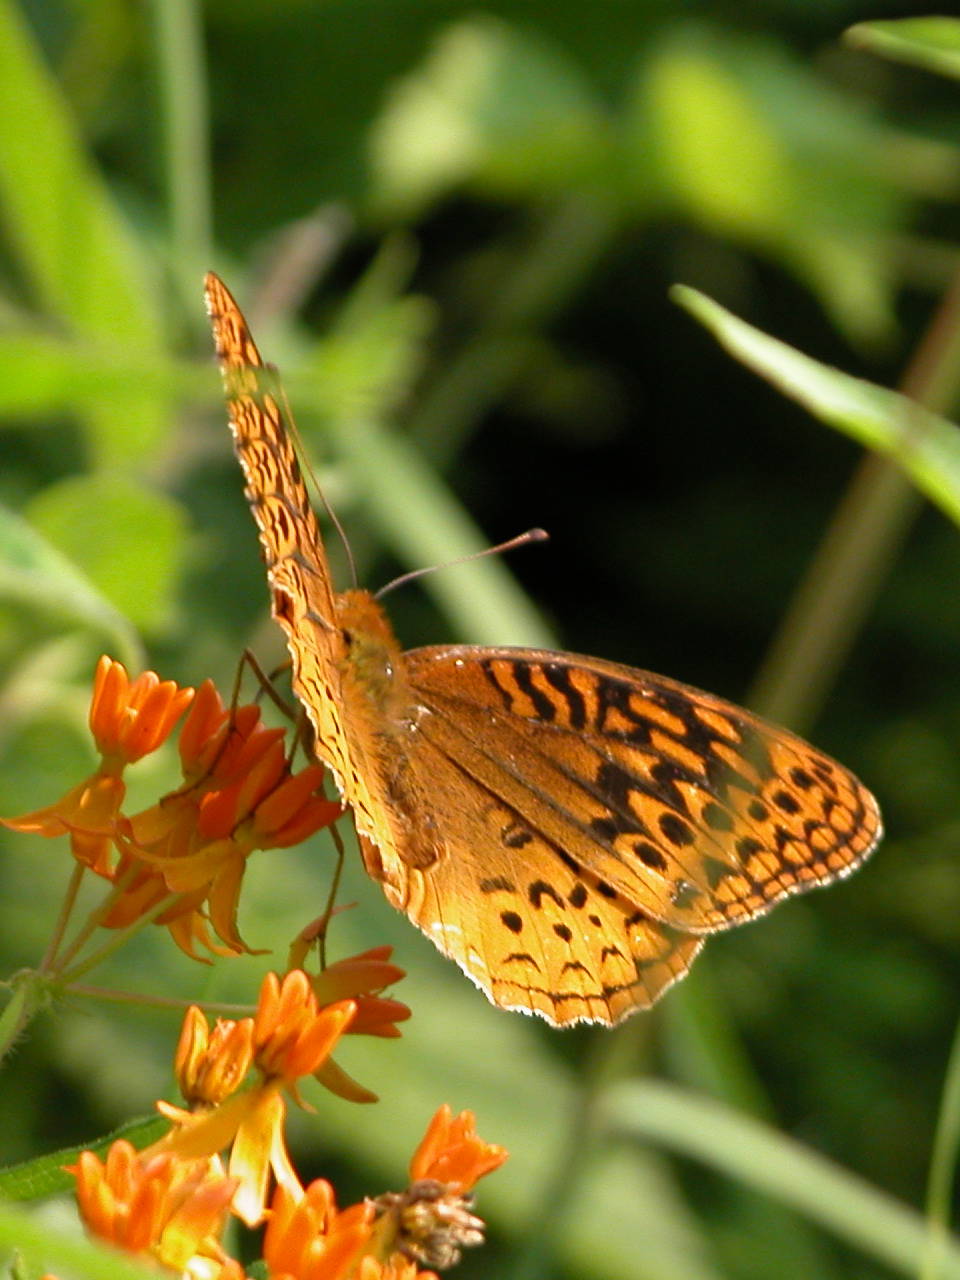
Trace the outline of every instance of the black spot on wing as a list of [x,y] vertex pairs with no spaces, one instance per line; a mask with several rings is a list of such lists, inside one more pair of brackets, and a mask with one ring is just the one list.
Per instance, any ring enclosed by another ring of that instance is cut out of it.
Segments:
[[532,906],[537,909],[541,908],[543,896],[550,897],[561,909],[564,905],[562,897],[553,886],[543,880],[538,880],[531,883],[528,888],[528,897]]
[[510,880],[504,877],[493,877],[480,880],[479,884],[479,888],[482,893],[487,894],[499,891],[515,892],[516,888],[515,884]]

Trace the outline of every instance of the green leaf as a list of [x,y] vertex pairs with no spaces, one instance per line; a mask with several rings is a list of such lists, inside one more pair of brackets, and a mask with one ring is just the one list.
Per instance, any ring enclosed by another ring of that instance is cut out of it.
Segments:
[[139,1150],[151,1145],[169,1131],[170,1122],[157,1114],[132,1120],[100,1139],[62,1149],[52,1153],[0,1169],[0,1195],[12,1201],[29,1201],[72,1190],[75,1184],[74,1176],[64,1171],[64,1166],[73,1165],[83,1151],[92,1151],[102,1159],[113,1142],[124,1138]]
[[118,658],[133,671],[142,666],[142,651],[135,632],[128,621],[76,566],[71,559],[64,556],[27,523],[8,509],[0,506],[0,599],[7,599],[81,625],[105,637]]
[[146,395],[153,401],[182,394],[199,394],[210,386],[209,369],[180,366],[160,356],[131,352],[121,344],[95,346],[29,329],[0,333],[0,366],[5,371],[0,383],[0,412],[7,414],[49,414],[72,408],[88,413],[110,403],[114,411],[125,414],[127,443],[123,450],[123,459],[133,461],[147,457],[167,434],[152,436],[144,431],[137,415]]
[[960,79],[960,20],[947,17],[928,17],[860,23],[848,29],[845,36],[849,43],[895,60],[927,69]]
[[663,182],[681,208],[721,235],[776,241],[783,235],[788,214],[794,203],[794,176],[789,158],[757,101],[722,63],[695,47],[676,46],[664,50],[650,68],[639,100],[650,117],[647,124],[661,164]]
[[371,163],[377,186],[373,201],[380,208],[409,213],[460,183],[470,182],[503,198],[542,198],[546,191],[566,191],[575,179],[595,172],[609,145],[605,119],[575,64],[544,42],[489,17],[474,17],[446,28],[421,66],[394,88],[371,136]]
[[952,520],[960,525],[960,430],[955,424],[926,410],[904,396],[818,362],[744,322],[702,294],[686,286],[675,286],[670,295],[706,326],[730,353],[827,424],[897,462],[923,494],[942,508]]
[[181,506],[171,498],[118,475],[98,474],[65,479],[43,490],[30,504],[29,513],[40,532],[63,554],[71,559],[113,606],[136,626],[150,630],[163,630],[173,622],[175,590],[180,576],[188,523]]
[[[922,1215],[822,1156],[763,1123],[736,1112],[711,1099],[697,1096],[665,1082],[644,1081],[618,1085],[609,1091],[600,1106],[610,1134],[629,1135],[646,1144],[651,1142],[693,1159],[768,1196],[781,1200],[854,1246],[900,1272],[914,1277],[928,1234]],[[960,1244],[955,1240],[945,1244],[940,1259],[942,1280],[960,1280]]]
[[[14,0],[0,0],[0,213],[21,269],[49,315],[68,329],[98,343],[140,353],[162,351],[161,319],[153,300],[155,293],[140,257],[138,244],[81,144],[70,111]],[[124,458],[161,438],[167,421],[164,407],[149,395],[142,395],[134,416],[138,431],[130,431],[130,406],[105,402],[90,410],[86,418],[101,460]]]

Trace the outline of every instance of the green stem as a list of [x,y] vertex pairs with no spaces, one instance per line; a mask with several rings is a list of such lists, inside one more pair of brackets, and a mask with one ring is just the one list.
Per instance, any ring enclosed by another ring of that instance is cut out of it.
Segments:
[[57,952],[62,942],[86,868],[80,863],[75,863],[69,884],[49,943],[40,965],[40,972],[48,972],[53,968]]
[[21,975],[21,980],[16,982],[11,998],[0,1015],[0,1060],[2,1060],[16,1042],[21,1032],[31,1019],[39,1004],[35,996],[35,986],[29,978],[35,979],[35,975]]
[[926,1210],[929,1236],[920,1271],[921,1280],[943,1280],[947,1273],[944,1268],[945,1248],[949,1238],[949,1227],[955,1169],[960,1142],[960,1024],[958,1024],[948,1062],[928,1175]]
[[163,130],[163,146],[174,280],[184,300],[194,304],[203,271],[210,265],[212,237],[212,202],[209,182],[210,162],[208,151],[208,111],[200,9],[197,0],[152,0]]
[[68,965],[99,926],[101,922],[109,913],[116,902],[129,887],[138,873],[136,866],[130,866],[117,882],[115,881],[99,906],[89,916],[67,948],[59,958],[57,969],[59,975],[63,975]]
[[211,1002],[147,995],[126,991],[71,982],[62,988],[63,993],[106,1002],[129,1004],[182,1011],[195,1004],[202,1007],[207,1015],[237,1019],[252,1016],[255,1011],[253,1006],[219,1002]]
[[[802,729],[813,719],[833,682],[919,507],[920,498],[895,464],[868,454],[858,470],[772,642],[749,699],[752,706],[773,719]],[[950,409],[960,388],[960,275],[950,286],[900,382],[900,391],[925,407],[939,413]]]
[[82,961],[73,967],[60,973],[62,982],[71,983],[88,972],[122,947],[127,941],[173,905],[183,896],[179,892],[174,892],[167,895],[149,909],[141,914],[126,928],[118,931],[103,945],[95,950]]

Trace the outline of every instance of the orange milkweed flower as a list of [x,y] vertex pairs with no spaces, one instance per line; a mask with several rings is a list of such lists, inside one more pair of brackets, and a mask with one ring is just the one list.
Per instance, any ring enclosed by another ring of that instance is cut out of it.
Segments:
[[292,1195],[285,1187],[278,1186],[273,1198],[263,1242],[263,1255],[271,1276],[292,1280],[347,1280],[357,1274],[358,1263],[370,1241],[375,1212],[372,1202],[365,1202],[338,1212],[333,1190],[328,1182],[318,1179],[308,1185],[299,1197]]
[[[184,1161],[171,1154],[139,1155],[130,1143],[121,1139],[112,1144],[103,1163],[93,1152],[85,1151],[68,1171],[75,1176],[79,1212],[90,1234],[135,1255],[147,1257],[175,1270],[183,1272],[198,1258],[215,1265],[227,1263],[219,1239],[237,1180],[223,1177],[207,1160]],[[210,1276],[218,1272],[208,1267]]]
[[[177,1127],[150,1148],[149,1152],[169,1152],[186,1159],[210,1158],[230,1146],[229,1172],[238,1182],[232,1210],[251,1227],[263,1219],[270,1175],[297,1198],[303,1192],[284,1145],[285,1091],[303,1106],[295,1085],[299,1077],[319,1070],[356,1013],[356,1003],[344,1000],[320,1009],[306,974],[296,969],[281,980],[272,972],[263,979],[256,1015],[242,1032],[234,1032],[228,1022],[219,1023],[212,1034],[201,1031],[199,1011],[188,1010],[177,1053],[177,1068],[188,1092],[212,1086],[224,1096],[213,1108],[196,1114],[158,1103],[159,1108]],[[238,1068],[251,1060],[260,1074],[259,1084],[228,1096],[228,1086],[237,1087],[242,1079]]]
[[254,1021],[254,1053],[256,1064],[266,1077],[281,1079],[291,1090],[297,1077],[314,1073],[326,1059],[355,1016],[357,1007],[353,1000],[339,1001],[320,1010],[307,973],[298,969],[287,973],[281,981],[272,971],[264,977]]
[[484,1142],[476,1134],[474,1113],[465,1110],[454,1117],[448,1104],[443,1104],[434,1115],[422,1140],[410,1163],[410,1176],[413,1181],[435,1180],[461,1193],[469,1191],[479,1179],[502,1165],[509,1156],[506,1148]]
[[212,1030],[198,1006],[191,1006],[186,1012],[175,1057],[175,1071],[180,1092],[191,1108],[215,1106],[235,1092],[243,1082],[253,1061],[253,1018],[237,1020],[217,1019]]
[[394,1258],[399,1255],[443,1270],[459,1261],[463,1249],[483,1243],[484,1222],[473,1214],[473,1196],[468,1193],[478,1179],[501,1165],[507,1157],[506,1149],[484,1142],[476,1135],[474,1115],[467,1110],[454,1117],[446,1104],[437,1110],[410,1164],[411,1184],[405,1192],[383,1194],[374,1201],[378,1215],[373,1234],[376,1256]]
[[311,978],[311,985],[319,1001],[325,1003],[350,997],[357,1002],[357,1015],[348,1030],[348,1034],[365,1034],[391,1038],[399,1037],[401,1033],[394,1024],[410,1019],[410,1008],[401,1002],[381,995],[384,989],[405,978],[405,970],[391,962],[393,947],[382,945],[332,963]]
[[230,743],[245,742],[260,719],[260,708],[255,704],[244,704],[229,711],[212,681],[208,678],[199,687],[179,735],[178,750],[185,779],[189,786],[229,766]]
[[89,725],[102,761],[95,772],[54,804],[16,818],[0,820],[11,829],[49,836],[70,835],[74,858],[100,875],[111,879],[111,842],[126,790],[121,774],[125,767],[153,751],[164,742],[194,695],[192,687],[179,688],[174,681],[160,681],[155,672],[144,672],[131,683],[124,665],[104,655],[97,664],[89,714]]
[[[4,821],[11,829],[51,836],[69,835],[75,861],[113,883],[113,891],[96,923],[103,927],[122,930],[150,912],[155,923],[168,928],[174,941],[189,957],[201,960],[200,949],[223,955],[250,951],[238,932],[237,914],[247,858],[255,850],[289,847],[339,818],[344,808],[321,793],[325,769],[314,763],[293,774],[284,749],[285,730],[262,725],[260,709],[252,704],[228,709],[209,679],[195,691],[146,671],[131,682],[123,665],[105,656],[97,664],[88,722],[102,760],[97,770],[53,805]],[[132,818],[121,812],[126,793],[123,769],[163,743],[188,705],[189,709],[178,740],[184,784]],[[213,941],[207,927],[208,920],[223,946]]]
[[440,1280],[434,1271],[421,1271],[414,1260],[396,1252],[384,1262],[370,1255],[362,1258],[352,1280]]
[[97,666],[89,716],[90,729],[102,758],[101,772],[116,772],[154,751],[167,739],[178,719],[194,697],[194,688],[179,688],[174,681],[161,681],[156,673],[147,670],[131,682],[122,663],[103,655]]
[[[193,896],[171,917],[177,919],[206,901],[212,926],[229,951],[249,950],[238,933],[236,918],[247,859],[253,851],[296,844],[342,815],[342,806],[321,794],[325,769],[313,764],[292,775],[285,753],[282,730],[261,726],[258,707],[239,707],[234,715],[226,711],[213,685],[204,683],[180,736],[181,761],[190,784],[163,798],[158,804],[122,822],[116,838],[130,860],[143,862],[169,891]],[[182,920],[175,938],[191,954],[198,921],[193,920],[188,930]]]
[[[347,1034],[365,1034],[389,1038],[398,1038],[402,1034],[395,1024],[411,1017],[409,1008],[401,1002],[381,995],[382,991],[405,976],[405,971],[390,962],[393,948],[385,944],[335,962],[310,978],[311,985],[321,1004],[349,997],[357,1004],[357,1013],[347,1030]],[[378,1096],[349,1075],[330,1057],[314,1075],[322,1085],[337,1096],[355,1103],[368,1104],[378,1101]],[[325,916],[300,934],[290,951],[290,963],[294,964],[305,957],[316,931],[326,921]]]
[[435,1273],[420,1271],[414,1260],[395,1252],[383,1260],[370,1250],[376,1248],[375,1202],[366,1201],[341,1211],[337,1209],[333,1188],[324,1180],[318,1179],[307,1186],[300,1198],[293,1197],[282,1187],[278,1187],[273,1198],[263,1244],[263,1255],[272,1280],[437,1280]]

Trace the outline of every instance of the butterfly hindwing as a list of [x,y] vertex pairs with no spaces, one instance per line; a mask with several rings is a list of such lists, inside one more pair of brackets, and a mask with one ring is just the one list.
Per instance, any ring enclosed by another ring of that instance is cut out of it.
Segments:
[[849,772],[800,739],[710,695],[645,672],[577,655],[506,648],[439,647],[409,651],[404,657],[416,699],[423,704],[417,731],[512,808],[520,822],[552,844],[555,861],[565,859],[669,926],[700,933],[721,929],[762,913],[782,897],[847,875],[867,856],[880,835],[879,815],[873,798]]

